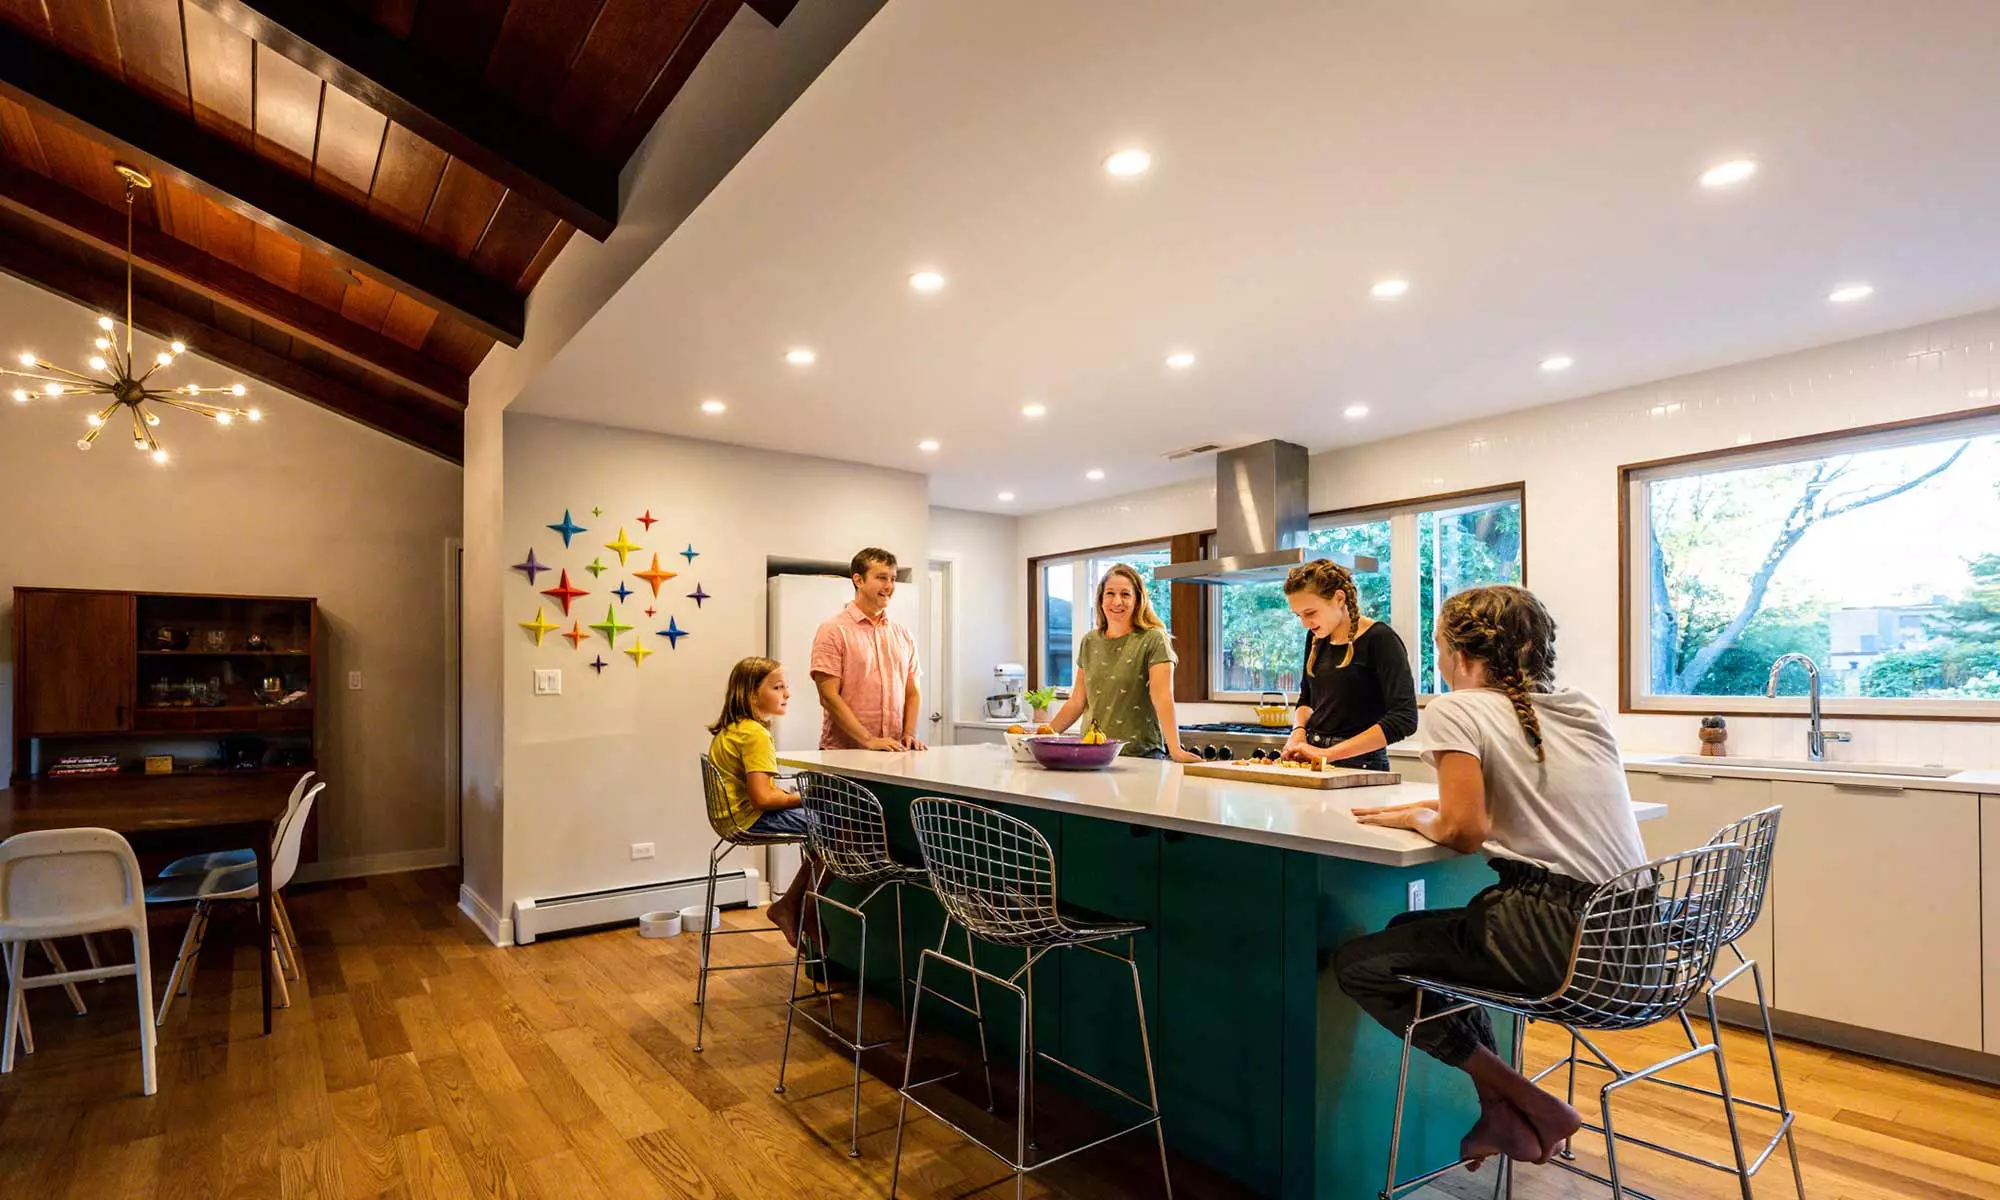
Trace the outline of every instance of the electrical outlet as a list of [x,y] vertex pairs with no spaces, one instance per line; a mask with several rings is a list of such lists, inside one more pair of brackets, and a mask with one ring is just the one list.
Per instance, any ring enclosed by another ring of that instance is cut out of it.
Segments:
[[562,691],[562,678],[560,669],[535,669],[534,674],[534,694],[539,696],[550,695],[560,695]]
[[1408,902],[1408,910],[1413,912],[1425,910],[1426,904],[1426,885],[1424,880],[1418,879],[1409,882],[1407,886]]
[[363,686],[363,677],[361,671],[356,670],[348,672],[348,678],[347,685],[349,690],[362,690]]
[[650,842],[632,843],[630,851],[632,860],[638,860],[651,859],[655,857],[655,844]]

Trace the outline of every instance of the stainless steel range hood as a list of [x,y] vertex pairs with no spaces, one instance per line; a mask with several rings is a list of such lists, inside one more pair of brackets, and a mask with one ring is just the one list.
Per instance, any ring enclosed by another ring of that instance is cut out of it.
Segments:
[[[1283,580],[1290,570],[1304,562],[1310,527],[1307,450],[1295,444],[1272,440],[1222,452],[1217,457],[1217,528],[1208,559],[1157,567],[1154,578],[1175,583],[1214,585],[1254,584]],[[1335,560],[1361,573],[1378,570],[1379,561],[1371,557],[1332,555]]]

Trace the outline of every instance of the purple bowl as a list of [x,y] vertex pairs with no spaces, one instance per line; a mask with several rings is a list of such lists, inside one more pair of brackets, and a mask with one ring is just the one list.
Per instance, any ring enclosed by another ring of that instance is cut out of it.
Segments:
[[1109,740],[1101,743],[1087,744],[1079,737],[1055,736],[1040,736],[1027,739],[1026,743],[1039,764],[1050,770],[1097,770],[1105,768],[1116,758],[1125,743],[1121,740]]

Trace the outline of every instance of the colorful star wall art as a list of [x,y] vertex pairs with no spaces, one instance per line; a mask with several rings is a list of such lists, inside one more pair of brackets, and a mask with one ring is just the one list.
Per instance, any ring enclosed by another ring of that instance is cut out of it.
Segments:
[[616,596],[621,604],[634,593],[622,583],[617,588],[613,589],[612,594]]
[[679,553],[687,560],[690,566],[695,558],[699,556],[699,552],[694,549],[690,542],[686,549]]
[[646,529],[649,533],[652,524],[657,522],[658,518],[652,518],[649,507],[644,514],[638,520]]
[[627,555],[643,548],[638,545],[629,541],[624,527],[620,525],[616,542],[605,543],[605,548],[615,551],[619,557],[619,563],[621,567],[626,566]]
[[602,572],[608,569],[601,561],[601,556],[594,557],[592,561],[583,568],[591,573],[594,578],[600,576]]
[[563,538],[565,549],[570,546],[573,535],[587,531],[587,527],[580,526],[573,521],[570,510],[565,509],[563,520],[559,523],[549,525],[546,527],[561,534]]
[[543,590],[542,594],[558,600],[561,604],[564,615],[569,615],[572,602],[575,598],[591,594],[584,590],[574,587],[569,581],[566,569],[561,571],[559,587]]
[[695,591],[687,594],[687,598],[694,600],[697,603],[698,610],[706,600],[712,596],[703,590],[702,586],[699,582]]
[[649,569],[632,573],[637,577],[648,582],[651,586],[653,596],[657,599],[661,584],[675,577],[675,572],[663,570],[660,566],[657,552],[652,555],[652,562]]
[[674,618],[670,617],[669,627],[665,630],[657,632],[657,636],[661,636],[669,639],[671,649],[677,649],[678,642],[682,637],[690,636],[689,632],[679,628]]
[[607,604],[607,617],[604,622],[592,624],[589,628],[603,633],[609,643],[615,648],[618,635],[634,627],[620,622],[616,615],[614,606]]
[[591,510],[594,518],[597,517],[601,517],[603,511],[601,507],[594,507]]
[[622,651],[632,657],[636,666],[642,665],[644,658],[654,653],[641,640],[636,642],[631,646]]
[[657,609],[653,606],[649,605],[644,611],[646,616],[650,618],[656,616]]
[[532,546],[524,561],[513,565],[510,569],[523,572],[532,586],[535,582],[537,574],[551,569],[538,562]]
[[573,649],[579,648],[582,641],[586,640],[590,635],[583,632],[579,622],[573,621],[571,630],[563,632],[560,636],[570,640]]
[[601,675],[602,671],[609,665],[599,654],[589,665],[595,672]]
[[541,646],[547,632],[560,628],[559,624],[546,621],[543,608],[538,606],[534,620],[529,622],[519,622],[520,626],[532,634],[536,647]]

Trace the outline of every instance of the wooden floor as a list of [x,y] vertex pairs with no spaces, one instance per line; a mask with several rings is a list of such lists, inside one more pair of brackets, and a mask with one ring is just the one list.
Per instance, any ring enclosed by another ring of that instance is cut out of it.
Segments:
[[[307,974],[269,1039],[260,1037],[254,956],[218,920],[189,1002],[162,1032],[157,1096],[140,1096],[130,983],[85,985],[90,1015],[75,1019],[58,989],[32,994],[37,1051],[0,1082],[0,1197],[52,1200],[56,1197],[516,1197],[526,1200],[667,1197],[873,1197],[886,1193],[895,1113],[894,1091],[873,1081],[863,1091],[864,1158],[846,1157],[847,1061],[811,1038],[795,1039],[790,1093],[772,1093],[782,1025],[782,973],[742,972],[716,983],[707,1054],[692,1054],[694,938],[646,942],[627,929],[495,950],[455,911],[456,874],[430,872],[298,889],[290,902]],[[2000,1092],[1798,1045],[1783,1047],[1809,1193],[1815,1200],[2000,1197]],[[932,1122],[911,1124],[903,1193],[915,1198],[1011,1194],[997,1164]],[[1714,1102],[1643,1087],[1619,1101],[1622,1128],[1713,1154],[1726,1152]],[[1126,1153],[1085,1155],[1029,1182],[1032,1196],[1157,1196],[1157,1173],[1138,1145]],[[1736,1196],[1728,1178],[1631,1150],[1628,1183],[1675,1198]],[[1529,1199],[1606,1194],[1547,1169],[1523,1167],[1515,1195]],[[1759,1045],[1731,1034],[1732,1077],[1758,1096]],[[1176,1195],[1202,1200],[1236,1195],[1193,1169],[1176,1170]],[[1758,1178],[1759,1197],[1794,1195],[1782,1152]],[[1431,1197],[1490,1195],[1489,1177],[1454,1177],[1431,1190]],[[180,928],[164,921],[154,933],[155,974],[162,980]],[[1672,1050],[1665,1036],[1612,1042],[1635,1059]],[[735,955],[770,954],[776,937],[724,939]],[[1530,1057],[1548,1062],[1555,1043],[1539,1038]]]

